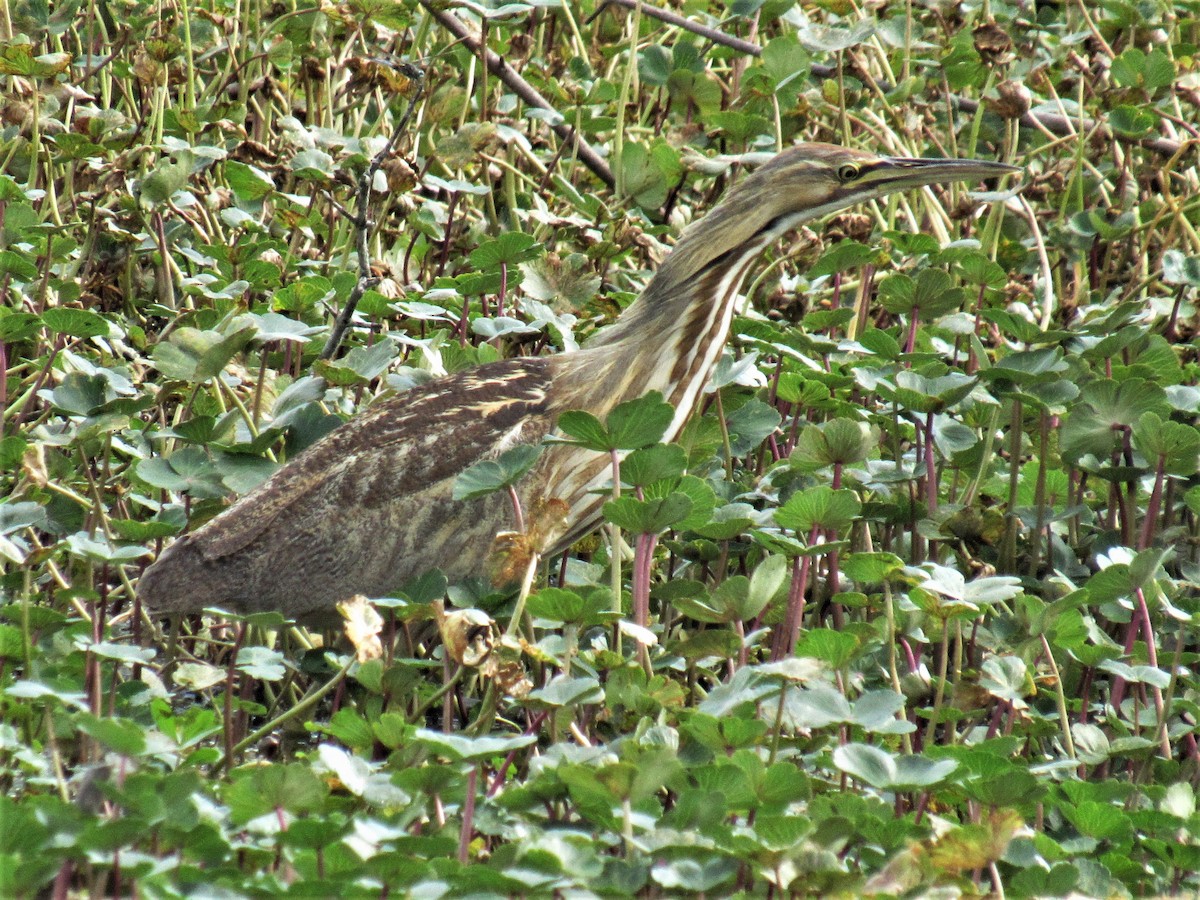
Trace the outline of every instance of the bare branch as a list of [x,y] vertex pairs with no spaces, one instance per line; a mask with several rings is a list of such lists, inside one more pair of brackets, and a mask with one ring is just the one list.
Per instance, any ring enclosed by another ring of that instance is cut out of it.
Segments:
[[[1059,137],[1070,137],[1080,133],[1091,133],[1094,129],[1103,139],[1135,144],[1167,156],[1179,154],[1184,142],[1164,137],[1132,138],[1114,133],[1107,125],[1090,119],[1074,120],[1057,114],[1041,112],[1026,112],[1019,120],[1022,127],[1047,131]],[[671,11],[659,9],[639,0],[606,0],[606,5],[610,3],[628,9],[640,7],[642,14],[686,30],[715,43],[758,58],[763,48],[753,43],[692,21]],[[951,94],[950,101],[953,107],[969,115],[974,114],[979,109],[980,101]],[[837,77],[837,67],[813,63],[812,72],[817,78],[828,79]],[[874,86],[885,94],[893,86],[881,81],[875,81]],[[854,76],[865,82],[870,82],[870,77],[856,71]]]
[[695,22],[668,10],[663,10],[635,0],[606,0],[593,15],[593,20],[610,3],[628,9],[634,9],[640,6],[641,12],[645,15],[684,29],[716,44],[729,47],[747,55],[760,56],[762,51],[761,47],[751,42]]
[[[496,53],[483,45],[479,37],[470,30],[466,24],[451,12],[439,8],[429,0],[421,0],[421,4],[437,21],[460,41],[474,54],[483,59],[489,70],[529,106],[554,112],[554,107],[531,85]],[[551,125],[552,130],[563,140],[572,145],[579,160],[609,187],[615,186],[615,179],[607,163],[600,154],[565,121]]]
[[340,344],[352,319],[358,303],[366,291],[377,284],[379,279],[371,274],[368,240],[371,224],[368,214],[371,190],[376,175],[393,150],[402,133],[406,130],[424,89],[424,72],[413,64],[404,63],[396,67],[416,85],[406,110],[385,144],[365,168],[358,179],[356,203],[354,215],[338,205],[339,210],[355,228],[358,279],[345,305],[337,317],[320,357],[323,361],[332,358]]

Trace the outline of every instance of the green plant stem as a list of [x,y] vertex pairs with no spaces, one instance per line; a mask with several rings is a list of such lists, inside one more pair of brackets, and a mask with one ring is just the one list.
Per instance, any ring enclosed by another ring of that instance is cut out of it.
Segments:
[[1009,487],[1007,501],[1007,514],[1005,535],[998,556],[998,571],[1009,572],[1014,570],[1016,554],[1016,544],[1019,519],[1017,514],[1022,438],[1022,405],[1020,400],[1013,398],[1009,438]]
[[615,193],[618,198],[626,199],[626,186],[624,176],[623,156],[626,139],[626,111],[635,86],[638,64],[638,48],[641,20],[641,3],[634,8],[629,27],[630,31],[628,56],[617,104],[615,126],[613,136],[613,159],[612,168],[615,179]]
[[471,768],[468,774],[462,813],[462,820],[459,839],[458,860],[461,864],[466,865],[469,859],[470,840],[473,833],[473,824],[478,778],[480,765],[476,763]]
[[286,722],[302,717],[343,681],[356,660],[350,655],[341,669],[327,682],[315,691],[309,694],[293,707],[254,731],[235,745],[222,763],[227,770],[232,764],[232,758],[243,752]]
[[1054,682],[1056,704],[1060,721],[1060,726],[1064,744],[1068,755],[1073,760],[1077,758],[1072,736],[1068,710],[1062,683],[1062,678],[1046,635],[1042,632],[1039,636],[1043,649],[1044,657],[1051,669]]
[[942,635],[939,660],[939,670],[934,702],[926,729],[923,744],[925,748],[932,747],[938,719],[944,696],[949,657],[949,620],[943,620]]
[[406,717],[409,723],[415,723],[423,720],[428,710],[443,699],[461,680],[466,671],[466,666],[459,665],[452,675],[428,698]]
[[[1035,486],[1035,495],[1036,527],[1033,539],[1030,543],[1030,563],[1027,572],[1030,578],[1035,578],[1040,567],[1043,533],[1046,528],[1046,475],[1049,449],[1050,421],[1049,413],[1042,409],[1039,418],[1040,426],[1039,449],[1037,460],[1038,470]],[[1048,561],[1051,557],[1051,550],[1047,533],[1047,546],[1046,553]]]
[[731,440],[727,421],[723,407],[723,403],[719,389],[714,392],[718,420],[720,427],[724,451],[726,476],[732,483],[733,479],[733,460]]

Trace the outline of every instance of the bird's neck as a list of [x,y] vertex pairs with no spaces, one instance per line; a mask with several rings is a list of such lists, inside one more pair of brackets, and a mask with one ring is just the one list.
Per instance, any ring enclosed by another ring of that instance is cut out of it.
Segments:
[[777,236],[763,232],[761,238],[746,241],[696,265],[699,234],[689,235],[670,255],[638,300],[589,347],[603,348],[605,369],[614,404],[657,390],[678,410],[665,439],[674,440],[700,401],[705,386],[726,342],[735,308],[745,277],[759,255]]

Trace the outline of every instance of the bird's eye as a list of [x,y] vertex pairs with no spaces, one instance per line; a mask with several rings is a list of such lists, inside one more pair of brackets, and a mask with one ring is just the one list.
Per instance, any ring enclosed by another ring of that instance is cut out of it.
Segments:
[[838,167],[837,171],[837,175],[840,181],[844,183],[852,181],[859,177],[860,171],[858,165],[847,163]]

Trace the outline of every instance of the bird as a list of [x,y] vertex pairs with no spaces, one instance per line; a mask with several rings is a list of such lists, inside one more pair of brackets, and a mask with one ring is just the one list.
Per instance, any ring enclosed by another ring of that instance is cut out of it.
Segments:
[[[618,404],[657,390],[676,410],[663,441],[676,439],[696,408],[725,345],[742,284],[761,254],[798,225],[856,204],[925,185],[986,180],[1021,171],[1005,163],[974,159],[889,157],[830,144],[804,143],[783,150],[730,187],[711,211],[686,228],[636,301],[581,349],[551,356],[510,358],[449,375],[380,400],[283,465],[267,480],[198,529],[175,539],[141,575],[137,591],[146,610],[167,617],[217,607],[239,613],[276,611],[293,618],[327,614],[350,596],[385,597],[407,582],[437,567],[453,582],[484,573],[495,535],[513,527],[513,499],[503,491],[477,499],[457,500],[451,494],[456,477],[468,467],[521,444],[537,444],[553,436],[561,413],[584,409],[602,420]],[[600,525],[611,460],[605,455],[571,444],[551,443],[514,489],[525,509],[551,499],[565,515],[556,538],[540,550],[559,554]]]

